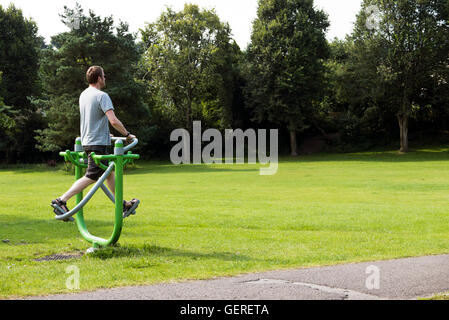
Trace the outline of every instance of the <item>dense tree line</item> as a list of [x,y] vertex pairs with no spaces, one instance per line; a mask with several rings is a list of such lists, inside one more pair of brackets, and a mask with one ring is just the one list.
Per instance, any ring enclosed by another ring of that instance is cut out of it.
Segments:
[[2,159],[11,162],[22,161],[26,159],[30,161],[38,161],[39,157],[35,150],[35,131],[44,125],[43,120],[36,108],[31,102],[30,97],[39,95],[41,90],[41,84],[38,78],[38,67],[40,51],[44,45],[43,39],[38,36],[38,30],[35,22],[24,18],[21,11],[13,6],[4,9],[0,6],[0,92],[0,151],[2,155]]
[[[138,35],[130,32],[126,23],[116,23],[113,17],[102,17],[91,11],[86,12],[78,5],[64,10],[59,17],[69,30],[53,36],[49,45],[38,34],[38,26],[13,5],[0,9],[0,149],[6,162],[33,162],[57,157],[57,151],[72,147],[74,138],[79,134],[78,97],[86,86],[85,73],[90,65],[100,65],[104,67],[108,83],[106,90],[111,96],[119,117],[141,141],[139,152],[148,157],[167,157],[171,145],[169,139],[171,130],[182,127],[191,130],[193,121],[201,120],[204,128],[280,128],[282,150],[296,156],[302,140],[308,136],[320,136],[335,150],[345,151],[370,148],[380,144],[394,145],[404,152],[409,150],[409,139],[420,133],[440,133],[448,130],[449,116],[449,2],[445,0],[364,0],[352,33],[343,40],[327,41],[325,36],[329,25],[327,14],[315,8],[313,0],[260,0],[249,47],[241,49],[233,39],[229,24],[220,20],[214,10],[207,10],[188,4],[179,12],[167,8],[155,22],[142,27]],[[374,17],[372,8],[378,9]]]

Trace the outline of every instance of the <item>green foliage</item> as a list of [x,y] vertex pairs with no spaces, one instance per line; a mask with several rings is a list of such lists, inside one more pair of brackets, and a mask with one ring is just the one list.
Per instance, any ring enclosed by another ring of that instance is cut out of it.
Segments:
[[[443,73],[447,73],[449,58],[449,3],[444,0],[415,0],[383,1],[365,1],[366,4],[373,3],[379,6],[382,16],[378,29],[370,32],[363,31],[358,22],[355,32],[355,41],[366,39],[371,43],[372,50],[376,51],[380,63],[377,71],[381,78],[392,91],[388,92],[393,102],[396,98],[395,112],[410,115],[411,105],[415,103],[420,95],[424,94],[429,85],[442,85]],[[358,18],[363,20],[363,14]]]
[[[401,150],[406,151],[408,144],[408,119],[413,120],[413,130],[427,130],[437,128],[445,128],[447,124],[448,86],[448,47],[449,29],[447,22],[449,4],[445,1],[424,1],[364,1],[352,35],[341,41],[336,40],[331,43],[332,56],[328,63],[328,83],[326,99],[330,101],[329,110],[335,113],[335,121],[342,132],[345,142],[353,145],[362,144],[369,148],[375,142],[396,139],[399,119],[401,131]],[[368,23],[373,12],[367,9],[374,4],[381,10],[377,19],[378,25]]]
[[260,0],[257,19],[253,22],[253,31],[248,49],[247,81],[246,95],[249,108],[253,111],[254,118],[258,122],[269,121],[295,132],[301,132],[311,126],[310,115],[314,112],[313,107],[320,99],[324,82],[324,74],[325,70],[323,60],[328,57],[329,51],[325,36],[325,32],[329,25],[327,17],[325,13],[314,8],[312,0]]
[[[11,112],[11,108],[4,105],[3,99],[0,95],[0,130],[10,129],[10,128],[14,127],[15,123],[14,120],[10,117],[9,113]],[[0,83],[1,85],[2,74],[0,71]]]
[[34,102],[44,110],[48,124],[48,128],[37,131],[38,148],[44,151],[57,151],[64,147],[71,146],[74,140],[79,134],[79,95],[87,87],[86,74],[87,69],[93,65],[99,65],[104,68],[107,79],[107,86],[106,91],[110,95],[115,107],[117,116],[131,132],[139,137],[141,142],[140,147],[145,148],[149,141],[153,127],[149,126],[150,116],[149,107],[145,104],[146,92],[144,85],[135,78],[140,51],[135,42],[135,36],[128,31],[128,25],[122,22],[114,28],[114,21],[112,17],[101,18],[91,11],[86,15],[78,3],[74,9],[65,8],[64,14],[60,16],[63,23],[72,30],[53,36],[50,47],[44,50],[41,65],[40,75],[44,91],[44,98]]
[[145,29],[141,30],[143,42],[146,51],[143,58],[142,65],[147,71],[145,78],[151,92],[156,99],[157,111],[161,120],[172,127],[182,126],[191,130],[193,120],[202,120],[206,126],[225,127],[230,124],[232,116],[231,111],[235,74],[234,66],[240,52],[235,42],[231,42],[229,25],[220,21],[214,10],[200,10],[198,6],[186,4],[182,11],[176,12],[169,8],[161,14],[157,22],[147,25]]
[[0,94],[4,99],[5,103],[18,109],[29,107],[30,104],[27,97],[37,93],[39,88],[37,74],[39,56],[38,51],[42,44],[42,38],[37,36],[37,27],[34,21],[24,18],[21,10],[11,4],[6,10],[0,5],[0,30],[2,30],[2,35],[0,38],[0,70],[3,74],[3,80],[0,86]]
[[0,104],[0,135],[2,139],[0,147],[0,152],[4,155],[1,161],[13,162],[18,161],[33,161],[37,156],[34,146],[33,131],[43,125],[40,115],[29,101],[31,96],[39,95],[40,91],[37,74],[38,68],[39,51],[43,44],[42,38],[37,35],[37,25],[30,19],[24,18],[21,10],[12,4],[7,8],[0,7],[0,73],[2,77],[0,84],[0,96],[3,100]]
[[[361,97],[369,97],[375,101],[378,96],[384,97],[385,103],[379,104],[388,112],[394,113],[398,118],[401,131],[401,150],[408,151],[408,119],[416,116],[418,112],[428,110],[432,97],[430,93],[447,86],[446,78],[449,61],[449,3],[445,0],[364,0],[362,10],[358,16],[352,40],[355,46],[353,61],[358,68],[353,74],[358,74],[359,83],[367,84],[359,92]],[[379,25],[374,29],[367,28],[366,22],[368,17],[367,6],[376,5],[380,10]]]
[[0,130],[6,130],[6,132],[8,132],[7,130],[14,128],[16,124],[12,116],[13,110],[11,110],[11,107],[5,106],[2,100],[0,100]]
[[366,149],[372,146],[375,140],[379,142],[385,142],[379,137],[390,137],[393,129],[390,125],[389,119],[395,115],[385,106],[389,104],[384,95],[385,85],[378,77],[377,70],[379,55],[366,49],[365,42],[355,44],[350,38],[344,41],[336,40],[330,43],[331,57],[327,62],[327,70],[326,77],[327,81],[325,101],[327,105],[327,110],[333,119],[337,130],[342,133],[343,143],[353,145],[350,149],[359,148]]

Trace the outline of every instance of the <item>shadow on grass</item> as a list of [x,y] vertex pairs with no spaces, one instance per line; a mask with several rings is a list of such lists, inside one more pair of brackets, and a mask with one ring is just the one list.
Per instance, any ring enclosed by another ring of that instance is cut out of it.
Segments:
[[[49,239],[61,241],[74,241],[81,238],[75,221],[66,223],[61,221],[54,220],[50,214],[49,219],[26,219],[9,215],[0,219],[0,241],[5,240],[9,240],[0,243],[4,245],[16,245],[31,244],[46,243]],[[91,219],[86,218],[87,229],[95,235],[100,236],[109,237],[113,230],[114,224],[113,217],[110,221]]]
[[[125,175],[135,175],[151,173],[154,174],[165,174],[188,173],[208,173],[231,172],[259,172],[259,164],[252,165],[252,168],[233,168],[233,165],[228,165],[228,168],[216,167],[213,165],[202,164],[198,165],[174,165],[169,162],[163,162],[157,163],[151,162],[143,163],[137,166],[127,167],[124,171]],[[24,168],[20,166],[14,166],[12,165],[7,168],[0,168],[0,172],[11,172],[15,174],[33,174],[39,172],[47,172],[50,174],[54,173],[60,175],[73,176],[73,173],[52,168],[46,168],[38,166]]]
[[[410,162],[418,162],[441,161],[449,160],[449,149],[446,147],[429,147],[403,154],[399,153],[397,150],[364,152],[358,153],[323,153],[308,155],[301,155],[297,157],[282,156],[279,160],[279,164],[286,163],[330,162],[343,162],[349,161],[360,162],[395,162],[399,163]],[[160,161],[156,162],[146,161],[141,161],[124,169],[126,175],[134,175],[150,173],[155,174],[197,173],[241,172],[259,172],[260,167],[266,167],[267,165],[256,164],[245,168],[236,168],[231,164],[220,164],[208,165],[204,164],[198,165],[174,165],[169,162]],[[44,172],[69,175],[73,175],[61,169],[61,165],[59,168],[50,167],[40,164],[33,165],[0,165],[0,172],[10,171],[20,174],[30,174],[38,172]]]
[[[375,152],[331,154],[325,153],[310,155],[305,155],[297,157],[281,157],[278,164],[287,163],[293,163],[334,162],[363,162],[396,163],[419,162],[436,162],[449,160],[449,150],[445,148],[435,148],[430,150],[426,150],[412,151],[406,154],[402,154],[396,151],[387,151]],[[216,165],[173,165],[170,163],[162,163],[142,162],[138,167],[128,168],[125,173],[126,175],[151,174],[165,174],[188,173],[212,173],[227,172],[231,173],[246,172],[250,172],[259,173],[260,168],[269,166],[258,164],[243,168],[237,168],[233,165],[220,164]]]
[[125,170],[125,175],[153,174],[160,174],[197,173],[206,173],[239,172],[250,172],[259,173],[259,165],[254,165],[250,168],[233,168],[233,165],[229,165],[229,168],[217,167],[209,165],[204,164],[200,165],[175,165],[168,163],[162,163],[156,164],[148,163],[141,167],[137,168],[130,168]]
[[142,247],[137,247],[133,246],[123,247],[118,246],[105,248],[95,252],[89,257],[96,259],[106,260],[114,258],[121,258],[126,257],[131,258],[148,257],[155,256],[189,258],[194,260],[199,259],[217,259],[225,261],[247,261],[255,259],[242,255],[237,255],[233,253],[224,252],[200,253],[177,249],[167,248],[150,245],[145,245]]
[[280,163],[296,163],[323,162],[390,162],[394,163],[419,162],[445,161],[449,160],[449,150],[445,149],[438,150],[436,149],[432,151],[414,151],[407,153],[400,153],[396,151],[372,152],[358,153],[332,154],[323,153],[312,155],[308,155],[300,156],[296,158],[292,157],[285,157],[281,158]]

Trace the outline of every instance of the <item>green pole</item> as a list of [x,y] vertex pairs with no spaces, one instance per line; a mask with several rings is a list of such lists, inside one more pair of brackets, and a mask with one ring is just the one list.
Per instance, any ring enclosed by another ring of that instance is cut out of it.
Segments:
[[124,146],[122,140],[117,140],[115,144],[114,155],[116,156],[115,163],[115,221],[114,226],[113,233],[110,240],[111,241],[109,245],[115,244],[118,240],[120,236],[122,230],[123,222],[123,157],[124,153],[123,150]]
[[[79,231],[83,238],[94,245],[94,247],[98,247],[100,242],[101,244],[104,240],[104,239],[92,236],[88,231],[84,218],[83,209],[82,209],[76,214],[75,218],[77,225]],[[78,164],[81,164],[80,159],[80,153],[82,150],[81,139],[77,138],[75,145],[75,152],[77,151],[79,152],[73,155],[75,156],[75,176],[76,180],[82,179],[83,174],[83,168]],[[79,204],[83,199],[83,192],[81,192],[76,195],[76,203]],[[85,153],[83,157],[88,157]]]
[[[81,163],[80,162],[79,160],[80,158],[79,153],[75,155],[75,177],[76,181],[77,181],[82,178],[83,172],[83,168],[77,164]],[[83,209],[81,209],[77,214],[75,217],[79,230],[86,230],[86,227],[83,214]],[[75,152],[80,152],[83,150],[82,145],[81,139],[77,137],[75,144]],[[83,192],[80,192],[80,193],[76,195],[76,200],[77,204],[81,202],[83,199]]]

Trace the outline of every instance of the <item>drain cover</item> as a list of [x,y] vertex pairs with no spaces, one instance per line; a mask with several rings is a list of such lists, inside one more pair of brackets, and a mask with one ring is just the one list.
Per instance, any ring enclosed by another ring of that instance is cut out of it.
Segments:
[[53,254],[55,255],[46,256],[42,258],[35,259],[33,260],[39,262],[48,261],[60,261],[65,260],[78,259],[82,257],[82,254]]

